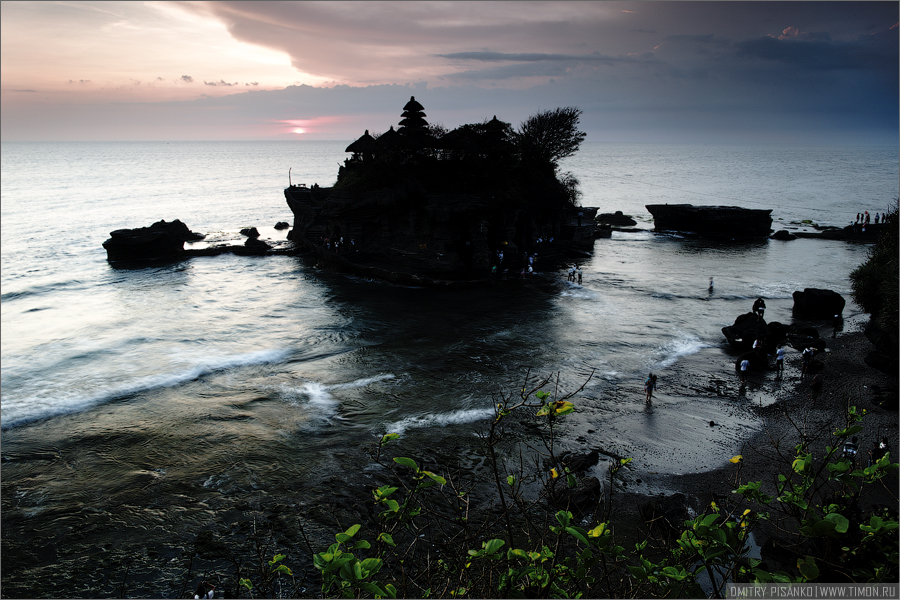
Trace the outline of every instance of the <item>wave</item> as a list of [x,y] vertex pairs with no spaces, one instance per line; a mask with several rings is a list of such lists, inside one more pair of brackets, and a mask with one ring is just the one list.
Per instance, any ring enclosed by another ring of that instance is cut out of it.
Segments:
[[9,400],[4,400],[5,408],[0,429],[8,429],[32,422],[63,415],[82,412],[96,406],[139,393],[176,386],[222,370],[283,361],[290,352],[286,349],[268,349],[204,360],[189,368],[179,371],[146,376],[125,384],[90,395],[70,395],[66,397],[55,392],[52,399],[40,396],[20,399],[15,402],[16,407],[21,406],[26,414],[8,416],[9,412],[15,409],[10,407]]
[[433,427],[444,427],[450,425],[471,423],[494,416],[494,408],[484,409],[464,409],[448,413],[430,414],[408,417],[386,426],[386,433],[397,433],[402,436],[408,429],[413,429]]
[[383,374],[355,380],[351,382],[334,384],[324,384],[314,381],[306,382],[299,386],[286,384],[282,384],[279,388],[279,392],[290,403],[294,405],[305,405],[312,410],[313,419],[319,422],[328,421],[337,416],[337,410],[340,405],[340,401],[332,395],[332,391],[350,390],[364,387],[377,382],[395,378],[394,374]]
[[682,357],[698,353],[705,348],[713,346],[706,342],[701,341],[698,337],[691,335],[673,340],[669,342],[658,350],[664,356],[657,363],[657,368],[663,368],[668,367],[675,363]]

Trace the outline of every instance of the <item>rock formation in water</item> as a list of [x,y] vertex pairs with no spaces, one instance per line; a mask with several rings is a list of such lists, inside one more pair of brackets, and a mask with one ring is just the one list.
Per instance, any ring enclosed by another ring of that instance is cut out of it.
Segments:
[[486,279],[495,270],[516,277],[536,264],[550,266],[551,261],[591,251],[594,239],[594,210],[576,206],[577,182],[570,174],[558,174],[558,160],[574,153],[585,135],[577,130],[579,109],[558,109],[534,115],[518,131],[496,118],[480,123],[464,125],[448,132],[441,127],[428,125],[424,108],[413,96],[404,108],[398,129],[373,136],[368,131],[346,148],[351,155],[340,168],[336,184],[331,188],[292,186],[285,190],[285,198],[295,217],[291,239],[330,265],[381,278],[413,284]]
[[645,206],[654,218],[655,229],[661,231],[677,231],[724,239],[764,238],[769,236],[772,224],[771,209],[749,209],[731,206],[698,206],[687,204],[657,204]]
[[162,258],[176,258],[184,254],[184,242],[202,239],[204,235],[191,232],[186,225],[179,220],[168,222],[164,220],[153,223],[151,226],[131,229],[121,229],[110,232],[110,238],[101,244],[107,251],[108,261],[129,261]]

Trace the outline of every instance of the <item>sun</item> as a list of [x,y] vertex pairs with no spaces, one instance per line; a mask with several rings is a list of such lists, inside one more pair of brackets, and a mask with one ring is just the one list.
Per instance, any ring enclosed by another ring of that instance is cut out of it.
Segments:
[[292,130],[293,133],[298,134],[303,134],[306,132],[305,129],[298,127]]

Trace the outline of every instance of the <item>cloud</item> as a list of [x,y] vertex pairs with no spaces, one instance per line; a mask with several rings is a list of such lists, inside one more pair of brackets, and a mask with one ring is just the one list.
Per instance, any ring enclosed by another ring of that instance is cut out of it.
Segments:
[[68,82],[69,84],[73,84],[77,83],[81,85],[92,83],[92,81],[88,79],[81,79],[76,81],[76,80],[69,79]]
[[193,77],[188,75],[183,75],[180,77],[180,81],[191,83],[194,81]]
[[240,85],[239,84],[238,82],[230,83],[223,81],[225,80],[221,80],[218,82],[212,82],[204,81],[204,84],[208,86],[226,86],[228,87]]

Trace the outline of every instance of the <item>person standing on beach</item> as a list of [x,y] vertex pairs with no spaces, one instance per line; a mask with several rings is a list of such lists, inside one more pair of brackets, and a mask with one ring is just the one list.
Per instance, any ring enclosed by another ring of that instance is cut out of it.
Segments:
[[650,372],[645,382],[646,402],[649,403],[651,402],[653,391],[656,385],[657,377]]
[[749,359],[743,359],[740,364],[740,377],[742,385],[746,383],[747,377],[747,373],[749,366]]
[[780,379],[783,377],[784,363],[785,352],[782,347],[778,347],[776,354],[775,366],[776,374],[776,378]]
[[802,361],[802,365],[801,376],[807,374],[809,367],[814,356],[815,352],[814,348],[808,347],[804,349],[801,355]]

